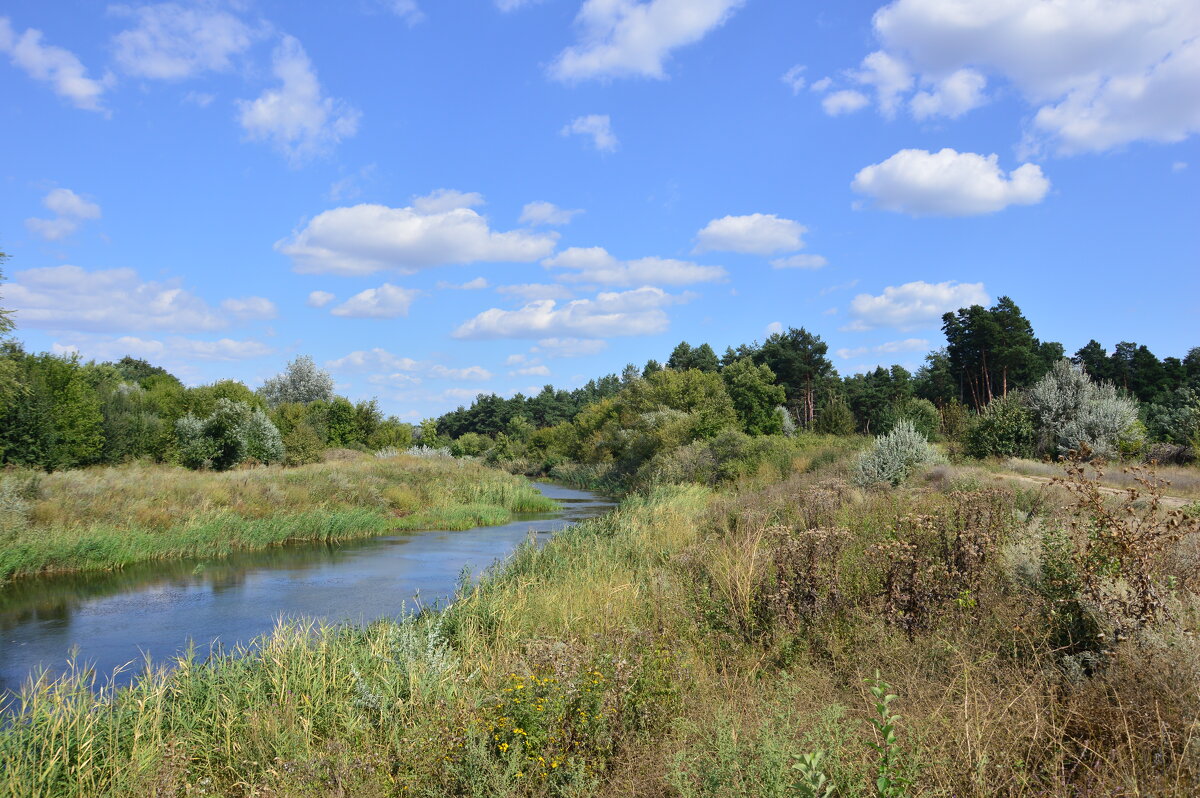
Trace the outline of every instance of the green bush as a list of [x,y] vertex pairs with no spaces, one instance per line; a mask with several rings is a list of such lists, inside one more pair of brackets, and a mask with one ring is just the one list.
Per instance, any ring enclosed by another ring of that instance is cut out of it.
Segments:
[[915,467],[922,464],[936,461],[938,457],[936,451],[908,419],[902,419],[886,434],[877,437],[872,448],[861,454],[856,462],[853,476],[856,483],[863,485],[886,483],[896,485],[905,480]]
[[1034,453],[1036,433],[1032,414],[1018,393],[1014,392],[1005,397],[998,397],[988,404],[969,427],[964,441],[966,454],[976,458],[996,457],[1031,457]]

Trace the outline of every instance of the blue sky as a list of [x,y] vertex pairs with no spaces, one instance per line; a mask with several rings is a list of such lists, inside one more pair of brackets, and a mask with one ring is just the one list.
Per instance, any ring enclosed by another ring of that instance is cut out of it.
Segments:
[[353,398],[377,396],[386,410],[411,420],[449,410],[481,391],[529,391],[549,382],[565,388],[652,357],[663,360],[680,339],[723,347],[762,338],[780,326],[804,326],[825,338],[843,374],[895,361],[915,368],[940,339],[941,312],[1010,294],[1033,321],[1037,334],[1074,350],[1089,340],[1143,342],[1163,357],[1200,344],[1200,10],[1192,0],[1114,0],[1098,9],[1091,0],[898,0],[888,3],[739,0],[388,0],[118,4],[8,1],[0,15],[0,248],[10,254],[0,306],[17,309],[18,336],[33,350],[77,351],[85,358],[145,357],[196,383],[234,376],[255,387],[297,354],[312,354]]

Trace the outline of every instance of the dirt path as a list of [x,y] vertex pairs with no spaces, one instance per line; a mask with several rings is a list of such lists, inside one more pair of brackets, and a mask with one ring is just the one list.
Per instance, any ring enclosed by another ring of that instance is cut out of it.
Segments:
[[[1049,486],[1053,484],[1052,478],[1009,473],[993,474],[997,479],[1044,486]],[[1197,503],[1197,500],[1163,494],[1161,501],[1163,507],[1170,509],[1180,509],[1191,504]],[[1118,496],[1125,496],[1127,493],[1126,489],[1102,485],[1098,489],[1103,493]]]

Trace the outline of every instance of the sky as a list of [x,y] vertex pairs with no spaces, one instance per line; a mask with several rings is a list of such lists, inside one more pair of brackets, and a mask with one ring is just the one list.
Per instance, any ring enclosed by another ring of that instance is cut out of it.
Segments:
[[192,385],[233,377],[255,387],[299,354],[311,355],[352,399],[378,398],[383,409],[409,421],[440,414],[485,393],[535,392],[548,383],[565,388],[669,353],[681,339],[722,350],[795,326],[820,334],[843,375],[895,362],[914,369],[941,343],[941,313],[1011,295],[1043,340],[1060,340],[1071,353],[1089,340],[1142,342],[1163,357],[1200,345],[1200,5],[1193,0],[901,0],[889,3],[762,0],[248,0],[140,4],[7,0],[0,13],[0,249],[8,254],[0,306],[16,310],[17,336],[29,348],[104,360],[129,354],[162,365]]

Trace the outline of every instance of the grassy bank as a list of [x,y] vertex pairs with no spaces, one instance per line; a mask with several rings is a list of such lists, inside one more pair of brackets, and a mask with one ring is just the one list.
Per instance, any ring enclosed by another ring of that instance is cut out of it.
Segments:
[[1080,477],[1064,503],[1039,488],[1017,490],[921,480],[895,490],[852,489],[832,459],[825,469],[771,482],[744,481],[740,490],[667,485],[630,495],[616,512],[569,529],[539,548],[526,545],[441,613],[361,628],[282,627],[250,652],[151,674],[133,689],[96,699],[85,678],[37,686],[0,737],[0,796],[168,795],[785,796],[1194,795],[1200,782],[1200,531],[1155,509],[1152,490],[1134,504],[1111,506]]
[[445,458],[396,457],[383,459],[364,457],[286,469],[275,467],[217,473],[154,465],[134,465],[52,473],[10,472],[0,480],[0,579],[42,572],[115,568],[134,562],[164,558],[221,556],[233,551],[259,549],[290,540],[337,540],[398,530],[459,529],[504,523],[515,513],[549,511],[557,506],[522,479],[474,464]]

